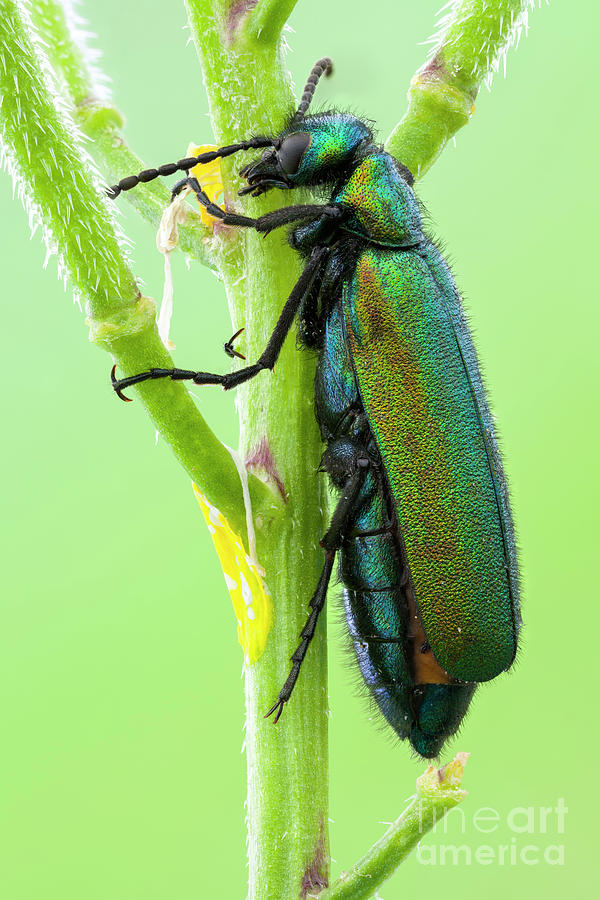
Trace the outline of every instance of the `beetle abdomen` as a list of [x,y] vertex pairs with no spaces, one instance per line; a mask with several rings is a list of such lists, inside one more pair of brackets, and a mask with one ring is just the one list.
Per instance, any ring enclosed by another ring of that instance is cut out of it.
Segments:
[[348,536],[341,549],[340,575],[344,585],[344,602],[346,618],[353,647],[362,676],[383,715],[401,739],[408,739],[416,752],[425,757],[437,756],[446,740],[457,730],[475,689],[475,684],[456,684],[436,662],[426,641],[401,556],[396,526],[385,512],[385,488],[371,473],[366,481],[354,531]]

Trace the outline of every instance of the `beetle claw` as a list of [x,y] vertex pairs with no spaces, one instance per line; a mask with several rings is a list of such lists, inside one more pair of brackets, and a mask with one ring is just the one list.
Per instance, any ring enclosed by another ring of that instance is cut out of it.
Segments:
[[279,699],[278,700],[269,711],[265,714],[264,718],[269,718],[275,711],[276,713],[275,717],[273,720],[273,724],[277,724],[282,713],[285,704],[285,700]]
[[236,339],[241,335],[245,328],[240,328],[224,345],[224,350],[227,355],[231,358],[237,357],[242,360],[246,360],[246,357],[238,351],[234,349],[233,344]]
[[115,392],[120,399],[125,402],[132,402],[132,398],[129,398],[123,394],[121,389],[119,380],[115,378],[116,367],[116,363],[111,370],[111,380],[112,386]]

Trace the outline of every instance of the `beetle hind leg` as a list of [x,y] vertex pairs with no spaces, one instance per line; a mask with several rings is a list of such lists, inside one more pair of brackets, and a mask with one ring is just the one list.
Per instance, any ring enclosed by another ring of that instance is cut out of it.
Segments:
[[289,675],[279,694],[276,702],[265,715],[265,719],[275,713],[274,724],[278,721],[285,705],[289,701],[299,675],[300,669],[315,631],[319,616],[325,604],[327,591],[336,554],[336,550],[326,550],[326,560],[317,587],[309,604],[311,610],[301,633],[301,641],[291,657],[292,665]]
[[336,554],[340,548],[353,513],[371,462],[365,451],[355,445],[352,458],[345,460],[348,474],[340,498],[331,518],[330,526],[320,542],[325,551],[325,563],[317,587],[309,604],[310,612],[300,635],[301,641],[291,657],[292,665],[289,675],[279,694],[276,702],[264,716],[268,717],[275,713],[274,723],[278,721],[285,705],[290,699],[309,646],[315,632],[319,616],[325,604],[327,591]]

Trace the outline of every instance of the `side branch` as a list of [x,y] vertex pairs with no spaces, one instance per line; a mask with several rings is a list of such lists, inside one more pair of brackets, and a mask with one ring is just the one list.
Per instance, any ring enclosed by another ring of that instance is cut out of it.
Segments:
[[[83,132],[92,142],[91,149],[112,182],[148,167],[128,147],[122,133],[124,119],[111,101],[97,65],[89,62],[90,51],[84,44],[60,0],[39,0],[31,6],[32,25],[44,43],[46,53],[69,105],[71,114]],[[207,241],[212,232],[202,223],[201,216],[190,208],[186,213],[186,222],[179,226],[179,249],[213,269],[215,264],[207,248]],[[161,182],[138,187],[136,191],[127,195],[127,199],[154,228],[158,228],[164,210],[170,200],[169,190]],[[183,156],[185,148],[174,148],[175,155]]]
[[352,868],[350,872],[343,873],[330,888],[317,895],[319,900],[366,900],[374,895],[378,887],[393,874],[396,869],[426,834],[453,808],[463,800],[467,793],[460,788],[468,753],[458,753],[454,760],[440,770],[430,765],[424,774],[417,779],[415,796],[407,808],[388,830]]
[[533,6],[533,0],[498,0],[492,4],[487,0],[455,0],[450,11],[440,23],[440,29],[431,58],[412,78],[408,93],[409,108],[386,142],[386,149],[411,170],[417,180],[432,166],[452,136],[468,122],[475,109],[474,102],[482,82],[491,77],[498,67],[499,60],[518,39],[527,21],[528,10]]
[[298,0],[258,0],[256,6],[249,12],[245,25],[241,27],[245,38],[264,44],[277,44],[280,38],[283,29],[290,15]]
[[[30,37],[30,21],[13,0],[3,0],[0,21],[0,95],[3,101],[0,111],[0,133],[4,157],[33,223],[40,223],[50,252],[58,254],[60,270],[69,276],[76,290],[85,301],[94,339],[111,351],[120,368],[126,372],[140,371],[148,365],[166,366],[173,365],[159,338],[154,319],[154,303],[141,297],[134,277],[130,270],[107,202],[102,195],[101,188],[58,93],[54,93],[47,61],[35,50]],[[139,390],[157,428],[169,443],[182,464],[213,504],[220,508],[240,534],[245,534],[245,516],[241,485],[234,462],[203,419],[183,385],[172,384],[164,391]],[[268,508],[269,491],[257,478],[251,478],[252,502]]]

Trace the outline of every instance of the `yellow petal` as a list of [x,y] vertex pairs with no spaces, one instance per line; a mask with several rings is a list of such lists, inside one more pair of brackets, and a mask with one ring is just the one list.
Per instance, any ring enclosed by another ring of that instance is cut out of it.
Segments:
[[264,651],[269,633],[273,623],[273,604],[270,594],[259,573],[256,563],[252,561],[244,547],[241,537],[235,533],[222,513],[213,507],[194,483],[193,489],[214,542],[233,604],[238,628],[238,639],[243,649],[245,664],[250,665],[258,660]]
[[[224,192],[219,158],[212,162],[205,164],[199,164],[190,170],[190,175],[197,178],[200,185],[212,202],[222,207],[224,199]],[[187,156],[196,156],[217,149],[217,145],[197,145],[190,143],[187,150]],[[216,218],[208,214],[205,208],[200,205],[200,213],[203,223],[208,227],[213,227],[215,222]]]

